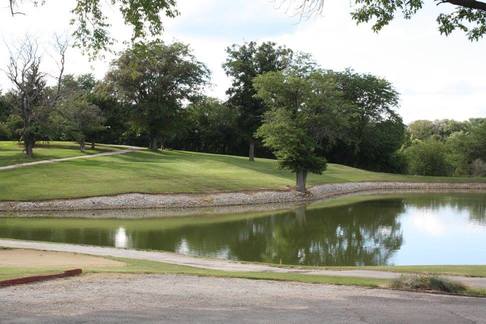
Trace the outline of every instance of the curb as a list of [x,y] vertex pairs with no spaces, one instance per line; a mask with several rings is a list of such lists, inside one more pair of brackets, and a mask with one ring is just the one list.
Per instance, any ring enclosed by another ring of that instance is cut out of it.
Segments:
[[25,284],[40,282],[57,279],[77,276],[82,274],[82,269],[72,269],[74,270],[69,270],[62,273],[50,275],[37,276],[33,276],[13,279],[8,280],[0,281],[0,287],[6,287]]

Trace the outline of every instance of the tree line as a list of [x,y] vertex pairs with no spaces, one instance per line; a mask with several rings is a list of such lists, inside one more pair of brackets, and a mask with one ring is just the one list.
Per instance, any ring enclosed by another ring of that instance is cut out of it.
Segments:
[[[60,72],[54,85],[48,85],[46,73],[42,72],[42,57],[38,55],[35,44],[28,40],[12,55],[7,69],[13,88],[0,95],[0,139],[22,140],[27,156],[33,156],[36,141],[63,140],[75,140],[83,151],[88,142],[94,147],[96,142],[146,146],[153,150],[169,148],[224,154],[248,155],[250,162],[257,155],[263,157],[277,157],[281,166],[296,173],[298,190],[305,191],[306,174],[324,172],[327,161],[378,171],[433,175],[478,174],[472,166],[485,162],[484,150],[473,148],[472,138],[480,138],[484,123],[478,120],[451,126],[446,137],[436,138],[435,124],[422,126],[420,133],[434,132],[429,136],[418,135],[416,124],[406,127],[397,112],[399,95],[390,82],[374,75],[358,73],[352,70],[334,71],[322,68],[308,55],[271,42],[235,44],[226,49],[227,57],[223,67],[232,82],[227,92],[228,99],[224,101],[206,96],[205,91],[210,81],[210,72],[204,63],[197,59],[187,44],[176,42],[169,44],[157,40],[147,43],[135,43],[121,53],[111,64],[108,72],[102,80],[97,80],[91,75],[64,75],[65,46],[58,42]],[[427,153],[437,159],[436,151],[438,146],[444,153],[447,166],[426,162],[434,166],[415,166],[418,162],[427,160]],[[466,141],[470,147],[466,153]]]

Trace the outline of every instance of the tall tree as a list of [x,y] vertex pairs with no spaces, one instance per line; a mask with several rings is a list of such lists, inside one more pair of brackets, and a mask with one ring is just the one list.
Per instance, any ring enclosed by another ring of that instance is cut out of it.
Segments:
[[270,72],[257,77],[254,82],[258,97],[262,99],[271,108],[265,113],[263,125],[258,129],[257,134],[263,141],[264,145],[271,149],[279,161],[281,167],[296,173],[296,185],[297,191],[306,192],[306,181],[308,172],[321,174],[326,168],[326,160],[318,154],[319,148],[327,144],[335,142],[341,135],[341,128],[342,122],[340,112],[346,105],[341,93],[337,89],[335,78],[331,73],[316,71],[307,76],[292,73]]
[[51,122],[56,125],[58,129],[70,139],[73,139],[80,144],[80,151],[85,151],[85,142],[90,139],[93,149],[95,146],[95,135],[102,130],[104,121],[101,110],[95,105],[90,102],[90,95],[93,89],[95,82],[92,75],[86,74],[75,77],[67,74],[63,79],[61,85],[61,96],[56,105],[51,117]]
[[[150,1],[134,0],[113,0],[109,1],[93,0],[76,0],[74,8],[72,10],[73,18],[71,21],[74,31],[73,35],[75,40],[74,44],[84,49],[91,54],[96,54],[103,50],[105,50],[113,43],[113,39],[110,35],[110,18],[106,13],[113,9],[108,6],[115,7],[120,12],[126,25],[131,26],[133,31],[132,37],[132,41],[143,39],[149,37],[159,37],[163,29],[162,16],[172,18],[178,15],[176,7],[176,0],[154,0]],[[8,0],[11,15],[23,14],[22,6],[29,2],[36,6],[43,5],[48,1],[29,0],[27,1],[17,0]]]
[[[336,155],[338,161],[360,167],[389,171],[386,165],[386,161],[403,143],[405,128],[401,119],[396,112],[399,100],[399,95],[390,82],[370,74],[360,74],[350,70],[335,73],[338,88],[343,94],[346,100],[353,104],[348,106],[348,111],[344,112],[348,119],[348,133]],[[385,129],[388,133],[388,137],[382,136]],[[382,141],[377,141],[376,137],[381,137]],[[377,163],[377,158],[383,163]]]
[[260,44],[254,42],[250,42],[242,45],[234,45],[226,49],[227,55],[227,59],[223,66],[227,75],[232,78],[232,85],[227,91],[229,98],[228,103],[238,109],[240,113],[239,124],[243,138],[249,143],[249,160],[254,162],[255,152],[255,139],[254,134],[262,122],[262,117],[265,111],[265,106],[262,100],[256,97],[256,91],[253,85],[254,78],[267,72],[277,71],[281,71],[289,67],[292,61],[293,53],[290,49],[279,46],[272,42],[267,42]]
[[106,81],[110,84],[114,92],[124,104],[131,105],[133,110],[133,125],[138,132],[145,135],[150,139],[149,148],[155,150],[163,146],[164,140],[177,130],[177,124],[181,110],[186,102],[200,96],[202,90],[208,81],[209,71],[205,65],[197,60],[191,52],[188,46],[178,42],[168,45],[158,41],[154,41],[145,45],[137,44],[126,50],[118,59],[113,62],[112,67],[106,77]]
[[27,37],[15,52],[10,54],[10,61],[7,70],[7,76],[15,87],[14,93],[17,100],[17,106],[19,114],[23,122],[22,133],[22,138],[25,152],[28,157],[33,157],[33,149],[39,133],[39,129],[40,121],[45,121],[50,107],[53,107],[59,98],[60,90],[60,85],[64,71],[65,56],[67,48],[67,43],[57,38],[57,47],[60,57],[60,71],[57,80],[58,84],[55,91],[50,96],[46,91],[46,75],[41,70],[41,58],[38,52],[37,44]]
[[[464,31],[470,40],[478,40],[486,34],[486,2],[474,0],[433,0],[442,9],[436,19],[441,34],[449,35],[455,30]],[[424,0],[412,0],[408,1],[402,0],[393,1],[379,0],[353,0],[355,7],[351,14],[353,20],[359,23],[364,23],[373,22],[372,29],[377,32],[387,25],[398,15],[402,15],[405,19],[409,19],[424,7]],[[325,0],[283,0],[283,2],[290,3],[304,16],[310,16],[323,11]]]
[[198,151],[227,154],[232,153],[232,149],[238,144],[238,125],[237,127],[238,116],[237,112],[226,104],[217,99],[208,97],[204,97],[196,102],[190,104],[185,110],[184,128],[186,129],[182,137],[178,139],[179,145],[183,148]]

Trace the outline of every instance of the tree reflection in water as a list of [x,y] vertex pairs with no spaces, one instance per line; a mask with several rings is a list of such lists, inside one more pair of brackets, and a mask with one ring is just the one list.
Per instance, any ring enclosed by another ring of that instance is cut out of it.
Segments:
[[377,265],[386,264],[394,252],[400,248],[402,239],[398,217],[403,211],[403,202],[399,200],[380,202],[380,212],[377,212],[376,206],[372,203],[322,209],[307,210],[303,207],[284,214],[222,223],[191,226],[165,231],[162,235],[155,230],[146,236],[147,240],[169,250],[178,251],[182,246],[188,254],[223,257],[237,260],[256,261],[275,263],[311,265]]
[[[472,223],[486,226],[486,194],[407,194],[373,198],[357,203],[329,208],[301,207],[291,211],[277,213],[237,214],[210,217],[202,216],[132,220],[31,219],[0,218],[0,237],[39,241],[47,241],[141,249],[173,251],[193,255],[225,258],[236,260],[291,264],[341,266],[364,265],[385,265],[391,263],[397,251],[405,248],[404,237],[414,237],[412,233],[402,233],[405,227],[404,217],[411,217],[410,211],[416,209],[429,211],[440,219],[444,215],[455,218],[457,226],[467,227]],[[452,262],[444,255],[444,262]],[[468,239],[462,244],[467,248]],[[406,227],[408,232],[415,229]]]

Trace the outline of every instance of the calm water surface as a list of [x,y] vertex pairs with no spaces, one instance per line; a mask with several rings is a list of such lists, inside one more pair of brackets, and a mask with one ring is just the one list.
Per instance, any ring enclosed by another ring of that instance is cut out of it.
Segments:
[[385,265],[486,264],[486,194],[414,194],[382,196],[351,204],[321,209],[318,204],[282,212],[165,218],[161,219],[118,220],[57,219],[53,218],[29,219],[0,218],[0,237],[28,240],[59,242],[128,248],[172,251],[189,255],[214,257],[236,260],[290,264],[340,266],[353,265]]

